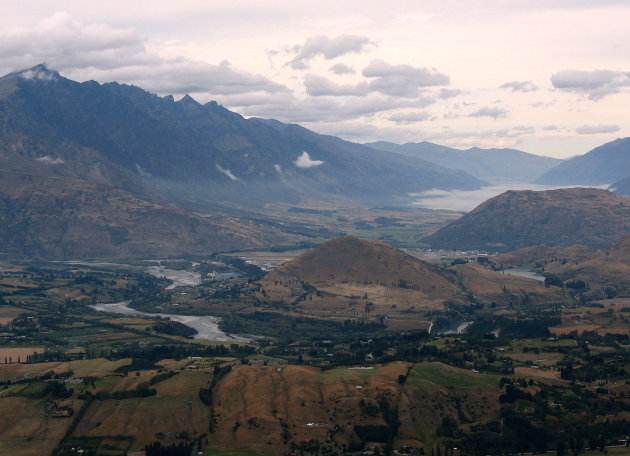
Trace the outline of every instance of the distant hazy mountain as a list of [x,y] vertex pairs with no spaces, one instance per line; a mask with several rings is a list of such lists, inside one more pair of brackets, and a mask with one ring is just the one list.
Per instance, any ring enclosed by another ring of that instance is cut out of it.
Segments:
[[630,137],[612,141],[596,148],[583,155],[577,156],[558,165],[550,170],[538,179],[536,183],[554,185],[597,185],[610,184],[626,177],[630,176]]
[[[217,210],[210,214],[199,214],[184,210],[155,196],[150,200],[140,198],[121,188],[115,188],[96,179],[90,181],[74,177],[56,175],[51,170],[50,160],[35,161],[24,158],[0,142],[0,253],[19,258],[71,259],[158,258],[186,255],[207,255],[228,250],[266,247],[272,243],[285,241],[292,237],[277,230]],[[25,149],[29,145],[25,139],[22,145]],[[97,164],[92,175],[99,173]],[[91,176],[86,167],[86,178]]]
[[[58,175],[75,175],[98,168],[99,175],[110,185],[120,187],[123,178],[128,191],[156,192],[173,201],[195,207],[206,207],[229,201],[249,205],[260,205],[275,201],[294,202],[311,199],[353,199],[382,202],[424,189],[477,189],[482,182],[463,172],[446,169],[418,159],[409,162],[408,157],[371,153],[371,149],[335,138],[317,134],[299,126],[258,119],[247,119],[212,102],[202,105],[187,96],[177,102],[170,96],[161,98],[136,87],[116,83],[74,82],[42,65],[0,78],[1,137],[15,152],[31,159],[50,164]],[[30,147],[21,148],[25,138]]]
[[488,149],[472,148],[465,150],[456,149],[428,142],[408,143],[400,145],[388,142],[375,142],[364,144],[374,149],[392,152],[419,158],[447,168],[463,170],[478,178],[494,184],[507,183],[531,183],[550,169],[559,164],[561,160],[536,155],[513,149]]
[[630,176],[620,180],[611,185],[608,190],[616,194],[626,196],[630,196]]
[[434,248],[495,251],[503,252],[523,247],[541,244],[556,246],[566,246],[578,244],[599,248],[620,240],[630,232],[630,198],[619,196],[604,190],[589,188],[569,188],[549,191],[509,191],[490,199],[459,219],[422,240]]

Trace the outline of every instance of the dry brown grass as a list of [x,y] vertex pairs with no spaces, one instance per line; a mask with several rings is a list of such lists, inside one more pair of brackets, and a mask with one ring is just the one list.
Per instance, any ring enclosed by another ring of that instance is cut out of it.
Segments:
[[545,287],[540,281],[494,271],[475,263],[459,264],[453,268],[464,287],[481,299],[491,302],[504,303],[516,300],[523,300],[527,294],[527,300],[533,303],[558,303],[566,301],[566,296],[562,290],[556,287]]
[[552,366],[562,359],[564,355],[560,353],[554,353],[542,352],[538,354],[532,352],[524,353],[511,352],[507,352],[503,355],[516,361],[529,362],[534,362],[540,366]]
[[[488,407],[488,403],[498,403],[498,380],[438,363],[424,363],[422,372],[432,372],[428,378],[418,373],[403,386],[396,381],[401,374],[406,374],[411,365],[402,361],[367,369],[338,368],[326,371],[304,366],[238,366],[218,384],[215,390],[215,411],[219,419],[215,436],[218,441],[223,442],[222,449],[246,449],[281,454],[286,448],[282,437],[283,429],[289,430],[292,442],[314,439],[325,440],[332,426],[340,426],[334,438],[339,444],[357,440],[354,425],[385,425],[378,408],[379,401],[385,400],[399,409],[402,424],[399,436],[401,441],[422,446],[433,438],[436,426],[444,415],[457,416],[452,396],[462,387],[466,392],[462,407],[464,412],[473,423],[495,412],[495,406]],[[321,426],[309,426],[308,423],[321,423]],[[455,379],[455,386],[449,385],[450,379]],[[369,409],[376,411],[371,414],[365,411]]]
[[51,371],[55,373],[73,372],[73,378],[78,378],[88,376],[102,377],[108,375],[112,375],[116,369],[122,366],[130,364],[132,360],[129,358],[113,361],[101,358],[97,359],[64,362],[53,362],[29,364],[18,364],[0,365],[0,381],[4,381],[9,380],[14,381],[23,378],[32,378],[42,376]]
[[570,332],[576,331],[580,334],[586,331],[596,331],[602,328],[598,326],[594,325],[575,325],[573,326],[569,326],[549,327],[549,331],[553,334],[557,336],[572,333]]
[[[121,400],[95,401],[90,407],[74,433],[75,436],[109,436],[114,435],[131,436],[134,440],[130,450],[139,451],[147,444],[156,440],[156,434],[179,433],[185,431],[192,436],[209,432],[209,409],[199,400],[198,393],[201,385],[205,385],[211,376],[197,373],[182,373],[156,385],[159,396]],[[161,441],[168,444],[168,438]]]
[[[14,397],[0,399],[0,454],[15,456],[39,456],[47,454],[55,448],[71,423],[72,418],[51,418],[38,400]],[[81,401],[75,401],[74,408],[78,410]]]
[[538,369],[526,367],[515,367],[515,375],[519,376],[534,377],[546,379],[556,380],[560,380],[560,371],[548,369]]
[[4,306],[0,306],[0,326],[7,325],[14,321],[16,318],[22,314],[31,314],[32,312],[27,310],[16,307]]

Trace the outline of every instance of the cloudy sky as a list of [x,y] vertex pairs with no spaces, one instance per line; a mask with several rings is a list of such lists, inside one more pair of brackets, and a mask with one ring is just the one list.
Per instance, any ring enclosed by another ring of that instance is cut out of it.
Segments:
[[3,74],[45,62],[63,75],[76,80],[116,81],[134,84],[161,95],[190,93],[199,102],[215,101],[246,116],[271,117],[358,142],[385,140],[399,143],[425,140],[455,147],[513,147],[534,153],[562,158],[582,153],[618,137],[630,136],[630,2],[622,0],[439,0],[409,1],[191,0],[165,1],[3,0],[0,4],[0,70]]

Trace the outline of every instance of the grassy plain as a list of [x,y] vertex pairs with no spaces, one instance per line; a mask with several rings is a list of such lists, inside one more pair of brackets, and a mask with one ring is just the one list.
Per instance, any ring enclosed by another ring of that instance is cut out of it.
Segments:
[[23,314],[32,314],[32,311],[31,311],[17,307],[7,306],[0,306],[0,326],[8,325],[12,322],[19,316]]

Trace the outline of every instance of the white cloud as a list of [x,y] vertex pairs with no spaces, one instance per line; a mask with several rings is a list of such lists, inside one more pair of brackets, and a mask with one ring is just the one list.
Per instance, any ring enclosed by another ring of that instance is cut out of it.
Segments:
[[91,72],[103,79],[112,78],[117,81],[130,82],[161,94],[174,94],[179,95],[191,93],[211,94],[215,97],[225,95],[261,92],[275,94],[288,91],[284,86],[273,82],[262,76],[250,74],[236,69],[227,61],[220,62],[218,65],[201,62],[195,62],[185,59],[176,59],[162,62],[149,68],[140,66],[126,67],[105,72]]
[[299,156],[294,163],[296,167],[306,169],[319,166],[325,163],[324,161],[318,160],[312,160],[307,151],[303,151],[302,155]]
[[[363,81],[353,85],[349,84],[345,85],[336,84],[325,77],[314,74],[308,74],[304,79],[308,94],[312,96],[364,96],[370,93],[377,92],[399,98],[418,98],[421,94],[421,89],[432,86],[445,85],[449,83],[449,77],[433,69],[418,68],[407,65],[393,65],[380,60],[374,60],[364,68],[362,75],[370,81]],[[447,97],[458,95],[459,91],[441,92],[440,95]]]
[[341,63],[337,63],[329,68],[330,71],[338,75],[353,74],[356,72],[355,69],[345,64]]
[[412,123],[421,122],[433,119],[433,118],[429,113],[422,111],[416,111],[412,112],[404,112],[396,113],[390,116],[389,115],[389,120],[400,124],[407,124]]
[[422,108],[435,103],[435,99],[422,97],[415,99],[398,99],[375,94],[364,97],[352,97],[345,99],[338,99],[330,97],[309,97],[304,99],[298,98],[292,94],[266,95],[251,94],[253,95],[235,95],[222,98],[222,104],[229,106],[248,116],[274,118],[286,122],[317,122],[322,121],[335,122],[375,115],[379,113],[392,111],[403,108]]
[[364,77],[372,79],[370,83],[370,87],[373,91],[377,91],[390,96],[410,98],[414,98],[420,96],[420,89],[425,87],[447,85],[450,83],[450,77],[434,69],[414,67],[406,64],[394,65],[381,60],[373,60],[370,64],[363,69],[362,73]]
[[309,95],[314,96],[345,96],[349,95],[354,96],[363,96],[370,92],[369,87],[366,83],[361,83],[357,85],[342,85],[336,84],[328,79],[326,77],[314,74],[307,74],[304,79],[304,84]]
[[133,29],[116,29],[104,24],[84,24],[74,20],[69,13],[57,13],[37,23],[34,27],[11,30],[0,35],[3,45],[0,49],[0,60],[4,66],[11,65],[17,70],[40,63],[46,62],[53,67],[61,70],[87,67],[105,69],[111,69],[132,62],[136,64],[154,63],[158,57],[147,52],[142,39]]
[[48,155],[43,156],[35,158],[36,161],[39,161],[45,164],[51,165],[55,165],[64,164],[65,162],[62,158],[58,157],[59,158],[54,158]]
[[610,133],[614,133],[620,130],[620,127],[617,125],[584,125],[576,128],[576,134],[595,134]]
[[43,65],[38,65],[38,66],[20,73],[20,77],[27,80],[31,80],[50,81],[54,80],[58,78],[58,74],[49,70]]
[[450,89],[442,88],[438,93],[438,98],[442,99],[446,99],[453,98],[462,94],[463,93],[461,90],[455,89]]
[[[146,49],[144,39],[133,29],[114,28],[104,24],[83,24],[67,13],[57,13],[32,27],[12,30],[0,34],[0,67],[15,71],[46,62],[50,68],[61,71],[73,78],[81,80],[92,79],[131,83],[152,91],[164,94],[179,94],[199,92],[217,95],[248,92],[265,92],[276,93],[287,91],[285,87],[264,77],[236,69],[227,60],[214,64],[178,57],[166,58]],[[23,73],[23,77],[37,77],[28,73]]]
[[483,107],[469,114],[469,117],[490,117],[495,119],[504,117],[507,115],[508,111],[502,108],[496,107]]
[[218,164],[216,164],[216,169],[223,174],[227,176],[230,180],[235,181],[239,181],[240,179],[233,174],[229,169],[225,169],[221,166]]
[[305,69],[309,67],[306,62],[319,55],[323,56],[325,59],[330,60],[343,55],[353,53],[361,53],[371,42],[366,36],[348,35],[344,34],[331,39],[325,35],[321,35],[308,38],[303,45],[295,47],[297,54],[288,64],[295,69]]
[[563,71],[555,73],[551,77],[551,81],[554,87],[561,90],[566,91],[586,94],[592,100],[599,100],[609,95],[620,92],[621,88],[630,86],[630,72],[615,71],[607,70],[596,70],[592,71]]
[[509,89],[513,92],[518,92],[516,91],[525,92],[532,92],[538,90],[538,87],[531,81],[511,81],[513,82],[508,82],[501,85],[500,88],[505,89]]

